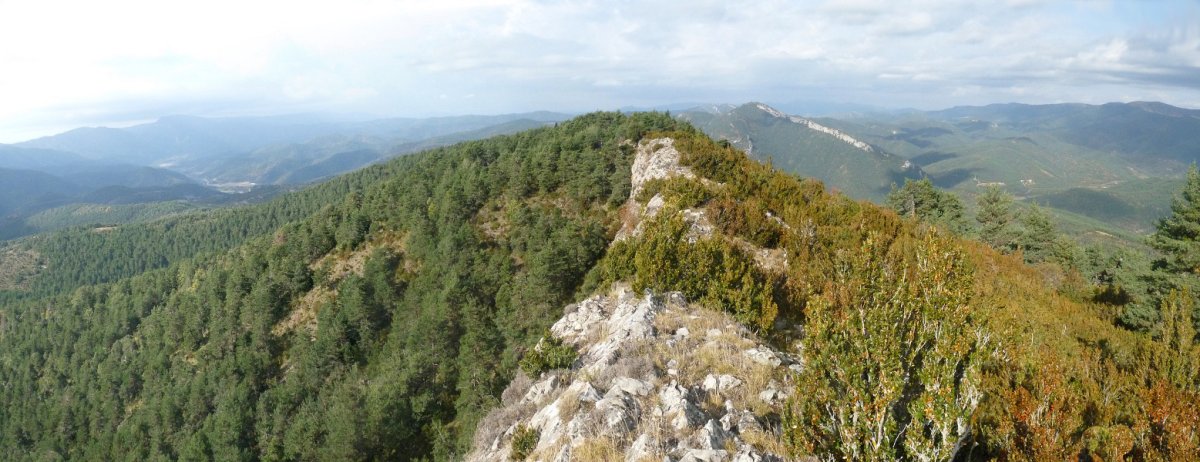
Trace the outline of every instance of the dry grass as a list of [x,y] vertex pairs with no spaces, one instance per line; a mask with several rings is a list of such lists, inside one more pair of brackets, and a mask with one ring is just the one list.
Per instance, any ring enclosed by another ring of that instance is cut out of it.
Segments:
[[310,291],[295,301],[289,314],[272,327],[271,333],[276,336],[282,336],[302,329],[310,335],[315,335],[317,330],[317,315],[320,307],[336,299],[337,291],[320,285],[315,285]]
[[[747,357],[744,352],[759,345],[727,314],[711,310],[696,311],[693,315],[671,310],[655,318],[656,327],[662,332],[670,334],[676,332],[679,328],[686,327],[690,333],[687,338],[678,338],[672,343],[657,341],[649,344],[655,364],[660,370],[666,370],[671,359],[677,362],[676,368],[681,383],[701,383],[705,376],[727,374],[735,377],[742,381],[741,385],[720,393],[723,400],[730,400],[736,408],[749,409],[758,416],[774,411],[773,407],[761,400],[757,395],[767,388],[772,380],[782,383],[786,373],[783,368],[774,368],[756,362]],[[714,328],[721,332],[710,338],[707,333]]]
[[710,415],[719,415],[723,413],[725,408],[726,398],[722,393],[715,391],[716,390],[705,393],[703,399],[700,403],[700,407],[705,414]]
[[610,437],[606,436],[601,436],[594,438],[590,438],[584,441],[572,450],[572,460],[583,462],[600,462],[619,461],[624,459],[624,453],[618,446],[616,441]]
[[[325,265],[329,269],[326,281],[315,281],[332,286],[350,274],[362,275],[366,259],[378,248],[387,248],[402,256],[406,247],[405,242],[407,235],[390,232],[386,232],[373,237],[359,248],[349,252],[332,252],[317,260],[308,266],[315,271]],[[416,264],[405,258],[404,263],[405,271],[410,271],[410,267]],[[414,267],[412,271],[419,269]]]
[[573,391],[567,391],[558,399],[558,409],[559,417],[562,421],[567,422],[569,421],[578,413],[582,406],[582,401],[581,401],[578,393]]
[[30,281],[38,272],[44,263],[40,254],[33,250],[11,246],[0,249],[0,290],[8,290],[17,291],[26,290]]
[[611,365],[598,371],[591,381],[594,385],[602,389],[608,389],[616,378],[627,377],[654,383],[659,375],[655,368],[655,364],[649,357],[650,349],[645,347],[641,341],[629,348],[623,348],[618,353],[618,359]]
[[501,398],[502,405],[510,405],[518,403],[524,396],[532,386],[534,382],[531,378],[518,368],[513,379],[502,393]]
[[515,422],[524,421],[533,416],[539,408],[535,404],[526,402],[514,405],[495,408],[484,417],[478,424],[473,440],[473,448],[489,448],[494,440],[509,430]]
[[563,447],[569,444],[568,439],[564,436],[551,443],[532,452],[525,460],[532,461],[544,461],[555,460],[555,458]]
[[752,430],[742,431],[739,435],[742,441],[761,452],[783,456],[788,455],[788,449],[781,436],[774,432],[750,429]]

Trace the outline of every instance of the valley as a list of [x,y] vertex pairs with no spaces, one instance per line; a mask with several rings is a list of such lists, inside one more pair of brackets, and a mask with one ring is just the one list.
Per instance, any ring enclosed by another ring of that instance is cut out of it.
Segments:
[[[982,187],[997,185],[1023,202],[1041,204],[1056,213],[1063,224],[1080,236],[1092,231],[1141,237],[1153,230],[1154,222],[1167,214],[1172,195],[1182,184],[1182,173],[1200,158],[1195,138],[1200,131],[1200,117],[1196,112],[1156,103],[1090,105],[1000,105],[956,108],[938,111],[899,111],[892,113],[860,113],[814,120],[788,115],[758,102],[739,106],[712,106],[677,113],[715,138],[726,139],[754,157],[794,173],[818,178],[854,197],[881,203],[893,186],[901,186],[905,179],[930,178],[936,186],[959,193],[970,208]],[[1074,216],[1091,217],[1098,226],[1083,230]]]

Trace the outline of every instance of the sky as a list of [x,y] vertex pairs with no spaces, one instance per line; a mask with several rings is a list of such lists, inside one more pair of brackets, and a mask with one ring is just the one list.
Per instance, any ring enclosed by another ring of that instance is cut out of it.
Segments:
[[1200,1],[882,0],[791,1],[778,0],[600,1],[473,0],[403,1],[207,0],[199,3],[145,0],[65,1],[60,0],[0,0],[0,143],[21,141],[81,126],[123,126],[173,114],[220,116],[329,113],[379,117],[509,113],[542,110],[572,112],[691,103],[768,102],[803,113],[805,102],[827,102],[877,107],[930,109],[1007,102],[1027,103],[1153,101],[1200,109]]

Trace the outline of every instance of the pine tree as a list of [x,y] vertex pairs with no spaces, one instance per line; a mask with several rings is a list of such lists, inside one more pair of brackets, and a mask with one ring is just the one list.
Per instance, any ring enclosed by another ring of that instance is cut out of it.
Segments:
[[1013,250],[1016,244],[1016,234],[1013,228],[1015,217],[1012,209],[1013,203],[1012,197],[1001,188],[997,186],[988,186],[977,199],[978,209],[976,221],[980,223],[980,236],[983,241],[996,249],[1007,252]]
[[1172,202],[1172,214],[1158,222],[1156,231],[1149,240],[1151,246],[1165,255],[1164,265],[1166,270],[1173,273],[1200,273],[1200,173],[1194,164],[1188,171],[1186,184],[1180,194]]
[[1035,203],[1028,211],[1021,215],[1020,222],[1023,228],[1017,239],[1017,245],[1023,252],[1024,258],[1027,263],[1052,262],[1065,266],[1071,266],[1075,264],[1075,244],[1064,236],[1060,235],[1055,225],[1046,211]]
[[[1158,222],[1156,231],[1147,242],[1155,249],[1163,254],[1163,258],[1157,261],[1155,274],[1159,276],[1160,283],[1158,288],[1164,292],[1173,289],[1185,289],[1185,293],[1195,294],[1200,288],[1200,251],[1200,172],[1194,164],[1189,168],[1185,184],[1179,195],[1172,200],[1172,213]],[[1193,307],[1188,312],[1192,317],[1194,327],[1196,319],[1196,304],[1194,300],[1188,300],[1188,306]],[[1171,304],[1174,295],[1170,295],[1160,301],[1160,306]],[[1164,312],[1160,316],[1166,321]]]
[[942,227],[955,233],[961,234],[967,230],[967,226],[963,211],[963,205],[957,196],[952,193],[938,190],[929,179],[925,178],[917,181],[907,180],[901,188],[892,190],[887,199],[887,206],[905,217],[916,218],[922,221]]

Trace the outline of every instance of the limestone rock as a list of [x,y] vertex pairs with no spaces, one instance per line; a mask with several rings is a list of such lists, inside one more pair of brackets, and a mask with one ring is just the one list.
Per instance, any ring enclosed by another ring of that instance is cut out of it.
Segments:
[[614,380],[606,396],[610,396],[616,393],[623,393],[638,396],[645,396],[649,394],[654,387],[648,382],[627,377],[621,377]]
[[702,387],[704,391],[726,391],[736,387],[742,384],[742,381],[730,375],[724,374],[717,376],[709,374],[705,378]]
[[683,457],[679,459],[679,462],[723,462],[729,460],[729,455],[728,451],[722,450],[700,449],[688,449],[685,453]]
[[751,348],[743,353],[752,360],[761,364],[773,367],[777,367],[781,365],[782,361],[779,356],[769,349],[767,348],[760,347],[756,348]]
[[648,433],[643,433],[636,438],[627,452],[625,461],[630,462],[639,462],[643,460],[654,456],[654,449],[655,443]]
[[664,386],[659,395],[662,415],[670,419],[671,425],[678,430],[698,425],[703,422],[704,414],[691,402],[689,390],[674,383]]
[[721,427],[720,423],[710,419],[701,429],[697,431],[695,439],[699,448],[713,450],[724,449],[727,441],[732,439],[733,435]]
[[[598,295],[568,306],[563,317],[552,327],[552,333],[581,352],[578,361],[571,369],[552,372],[533,383],[514,384],[502,407],[483,420],[496,428],[505,428],[480,439],[466,461],[506,461],[511,452],[512,436],[517,425],[525,425],[540,432],[533,460],[566,461],[579,459],[582,446],[601,438],[614,445],[624,460],[717,461],[780,461],[784,460],[740,439],[748,431],[764,432],[763,417],[748,410],[758,403],[744,402],[755,397],[776,408],[786,399],[789,356],[774,352],[726,314],[689,304],[680,294],[633,293],[626,285],[616,284],[609,294]],[[713,366],[696,360],[701,353],[707,358],[729,357],[730,365],[708,372],[696,368]],[[770,366],[768,384],[763,390],[744,378],[764,373],[764,366]],[[501,416],[514,416],[515,421],[503,421]],[[746,351],[746,345],[760,345]]]

